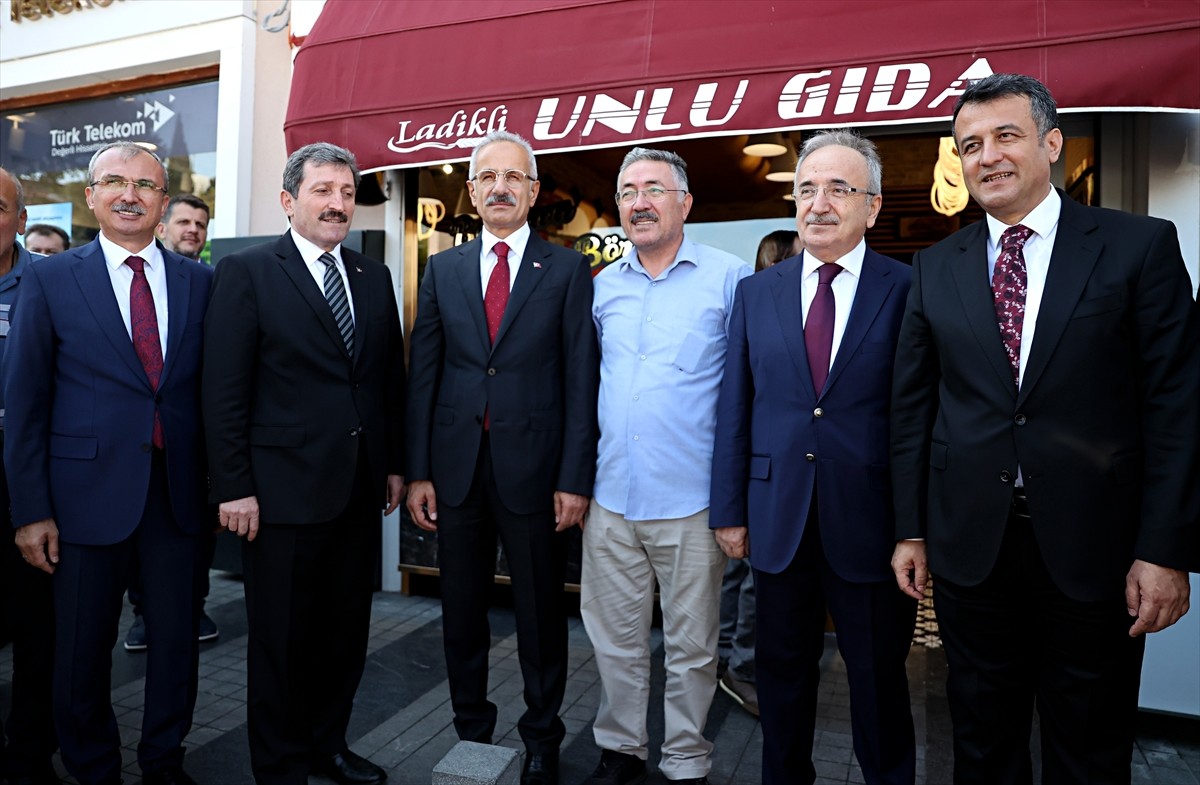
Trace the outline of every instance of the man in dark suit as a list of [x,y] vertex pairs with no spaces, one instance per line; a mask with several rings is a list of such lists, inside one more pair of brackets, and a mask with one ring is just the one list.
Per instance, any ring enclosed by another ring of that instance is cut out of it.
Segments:
[[914,279],[900,337],[893,394],[892,451],[898,539],[893,565],[900,588],[917,598],[930,575],[949,668],[947,693],[954,722],[955,782],[1026,783],[1032,779],[1029,740],[1034,704],[1039,715],[1043,781],[1050,783],[1128,783],[1144,635],[1174,624],[1188,609],[1188,571],[1200,567],[1200,460],[1197,442],[1200,366],[1197,314],[1175,230],[1170,222],[1079,205],[1051,186],[1050,173],[1064,146],[1054,102],[1044,85],[1028,76],[996,74],[969,86],[955,106],[953,129],[967,187],[988,216],[914,257]]
[[216,267],[204,358],[203,405],[209,452],[212,501],[219,503],[220,524],[246,538],[243,551],[248,622],[248,722],[252,767],[256,782],[304,785],[311,770],[345,785],[384,782],[386,772],[348,749],[346,736],[353,700],[365,665],[380,509],[392,512],[403,498],[403,343],[394,289],[386,266],[341,246],[350,228],[359,173],[351,152],[325,142],[295,150],[285,166],[281,201],[292,228],[278,239],[223,258]]
[[866,783],[912,784],[915,774],[914,736],[905,666],[915,619],[916,602],[895,590],[889,565],[894,529],[887,467],[890,388],[897,337],[910,282],[910,268],[867,247],[864,235],[881,210],[882,167],[873,143],[848,131],[827,131],[811,137],[801,150],[795,181],[797,220],[805,251],[741,282],[736,293],[729,331],[729,347],[718,408],[709,523],[730,558],[751,557],[757,594],[756,672],[763,737],[763,783],[813,783],[816,773],[811,759],[826,610],[832,615],[849,680],[854,749]]
[[181,767],[197,691],[196,591],[199,579],[205,468],[199,404],[202,321],[209,295],[212,270],[168,251],[154,241],[154,231],[167,202],[167,172],[156,156],[133,142],[115,142],[99,149],[89,164],[86,198],[102,230],[95,241],[31,265],[24,275],[5,354],[6,463],[17,542],[28,562],[53,575],[55,606],[54,714],[64,764],[81,785],[121,782],[121,741],[110,701],[111,651],[116,639],[122,596],[135,563],[148,596],[143,610],[151,626],[139,760],[147,785],[193,782]]
[[487,700],[487,669],[490,640],[487,611],[495,566],[497,533],[505,549],[512,579],[526,711],[517,725],[527,750],[522,785],[557,783],[559,747],[566,730],[558,716],[567,677],[567,628],[562,598],[565,568],[564,530],[583,523],[595,471],[598,351],[590,312],[592,285],[588,262],[578,253],[546,242],[531,231],[526,219],[539,189],[534,152],[523,138],[503,131],[489,134],[472,152],[468,188],[484,225],[477,239],[432,257],[423,276],[412,339],[408,426],[409,509],[415,523],[438,534],[446,659],[456,728],[461,739],[491,744],[498,708]]

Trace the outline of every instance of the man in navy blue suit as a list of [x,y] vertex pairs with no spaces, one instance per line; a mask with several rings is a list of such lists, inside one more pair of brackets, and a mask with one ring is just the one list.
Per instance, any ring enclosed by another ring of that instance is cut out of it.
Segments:
[[863,237],[881,210],[882,167],[873,143],[845,130],[812,136],[801,151],[795,181],[798,226],[805,251],[741,282],[737,290],[729,330],[729,345],[719,405],[712,479],[710,525],[730,558],[751,557],[757,594],[756,674],[763,735],[763,783],[812,783],[816,777],[811,755],[826,610],[832,615],[848,674],[854,749],[866,783],[912,784],[915,771],[914,733],[904,664],[912,637],[917,602],[895,590],[889,562],[895,539],[888,466],[890,388],[897,337],[910,282],[910,268],[869,249]]
[[135,563],[147,593],[144,609],[151,638],[138,759],[146,785],[194,782],[182,769],[183,741],[190,727],[196,697],[198,656],[195,603],[200,564],[205,469],[199,410],[199,378],[203,319],[209,296],[211,269],[163,249],[153,237],[167,202],[167,171],[159,159],[138,144],[121,141],[100,148],[89,163],[86,198],[102,229],[96,240],[28,267],[13,311],[4,368],[6,419],[5,457],[17,543],[28,563],[54,576],[56,643],[53,703],[63,762],[80,785],[121,783],[121,741],[110,701],[111,659],[124,591]]

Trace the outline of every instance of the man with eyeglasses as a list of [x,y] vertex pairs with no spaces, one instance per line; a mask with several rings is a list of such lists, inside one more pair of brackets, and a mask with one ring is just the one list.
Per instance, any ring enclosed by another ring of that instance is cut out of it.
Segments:
[[539,192],[536,161],[529,143],[515,134],[499,131],[490,134],[472,151],[467,189],[484,225],[479,238],[430,258],[421,285],[411,343],[408,431],[409,512],[417,526],[437,532],[446,661],[455,728],[461,740],[491,744],[496,729],[497,707],[487,699],[489,632],[487,613],[495,571],[497,534],[507,556],[517,622],[518,657],[524,681],[526,709],[516,725],[526,749],[521,785],[552,785],[558,782],[559,747],[566,732],[559,715],[567,677],[567,628],[562,596],[565,570],[565,529],[583,524],[593,483],[596,449],[597,345],[590,315],[592,282],[589,265],[581,254],[547,242],[531,231],[527,215]]
[[147,593],[143,609],[151,631],[141,735],[137,755],[146,785],[193,783],[181,766],[196,697],[198,656],[196,604],[201,562],[206,472],[199,403],[202,318],[207,308],[212,270],[159,246],[153,234],[167,203],[167,169],[153,153],[133,142],[123,141],[101,146],[89,163],[86,199],[101,229],[95,241],[28,266],[14,310],[5,357],[4,392],[6,415],[5,465],[9,475],[16,540],[26,561],[53,576],[55,603],[54,713],[64,765],[80,785],[108,785],[121,782],[122,743],[111,704],[111,658],[124,592],[135,564]]
[[795,179],[797,222],[805,250],[740,284],[736,295],[718,415],[712,478],[712,525],[730,558],[749,557],[753,566],[757,606],[756,673],[763,738],[763,784],[812,783],[816,776],[812,755],[826,614],[832,615],[849,681],[852,744],[866,784],[912,785],[915,775],[915,744],[905,664],[914,628],[916,601],[895,590],[890,565],[895,530],[888,473],[889,409],[893,359],[912,272],[906,265],[870,250],[864,238],[881,210],[882,165],[874,144],[852,132],[839,130],[812,135],[801,149]]
[[709,485],[717,396],[723,369],[728,321],[736,283],[753,271],[742,259],[686,239],[683,226],[692,205],[684,159],[664,150],[633,148],[621,163],[616,195],[622,226],[635,250],[598,274],[592,312],[601,344],[600,439],[595,495],[584,532],[580,611],[593,646],[603,688],[593,733],[602,758],[585,785],[621,785],[643,781],[648,753],[647,713],[650,691],[650,638],[656,582],[661,600],[666,656],[665,735],[659,769],[670,782],[706,784],[712,745],[702,734],[716,687],[720,585],[726,559],[708,527]]

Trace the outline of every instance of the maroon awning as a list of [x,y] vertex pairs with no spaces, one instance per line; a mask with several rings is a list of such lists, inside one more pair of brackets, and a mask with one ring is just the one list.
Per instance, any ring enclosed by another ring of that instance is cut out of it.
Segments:
[[364,169],[394,168],[465,159],[477,137],[498,126],[523,135],[540,151],[559,151],[701,136],[841,125],[876,125],[947,118],[966,81],[995,72],[1025,72],[1047,83],[1063,110],[1200,110],[1200,0],[958,0],[862,0],[841,4],[770,0],[330,0],[297,55],[285,128],[288,150],[313,141],[330,141],[353,149]]

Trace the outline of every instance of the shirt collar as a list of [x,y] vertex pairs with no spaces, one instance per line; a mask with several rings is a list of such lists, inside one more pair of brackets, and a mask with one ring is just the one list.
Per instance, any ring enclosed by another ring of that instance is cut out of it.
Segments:
[[481,232],[482,253],[485,258],[493,249],[495,244],[502,241],[506,243],[510,250],[509,257],[518,259],[523,258],[524,252],[530,238],[531,230],[527,221],[505,238],[497,237],[485,228]]
[[[850,272],[856,278],[860,278],[866,250],[865,237],[860,239],[859,243],[846,254],[832,262],[842,267],[844,271]],[[803,273],[806,278],[815,272],[825,262],[805,252],[803,256]]]
[[[1047,237],[1054,231],[1061,213],[1061,198],[1057,190],[1051,186],[1046,197],[1018,223],[1033,231],[1038,237],[1043,239]],[[999,248],[1001,236],[1010,226],[989,215],[985,215],[989,233],[989,239],[992,248]]]
[[146,265],[153,269],[161,262],[162,256],[156,241],[152,239],[150,244],[137,253],[132,253],[108,239],[101,231],[97,237],[103,253],[106,265],[114,272],[121,267],[130,256],[138,256],[143,259]]
[[[289,229],[292,238],[306,265],[313,266],[326,251],[302,236],[293,228]],[[335,248],[328,252],[341,264],[341,246],[340,242]]]
[[[697,245],[688,239],[685,234],[672,262],[659,277],[664,277],[679,264],[686,262],[694,266],[698,266],[699,252]],[[649,276],[642,264],[638,255],[636,245],[631,252],[618,262],[623,271],[631,269]]]

